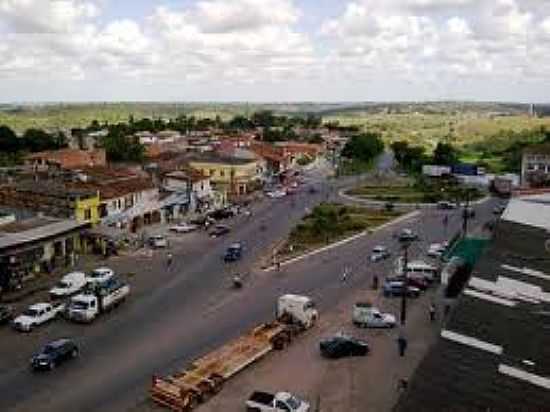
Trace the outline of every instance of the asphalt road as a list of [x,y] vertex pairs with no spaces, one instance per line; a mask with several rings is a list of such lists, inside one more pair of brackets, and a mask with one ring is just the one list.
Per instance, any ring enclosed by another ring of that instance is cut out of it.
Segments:
[[[396,244],[391,235],[399,227],[411,227],[418,231],[422,239],[411,249],[411,254],[421,253],[429,242],[443,240],[441,212],[425,210],[414,222],[404,223],[332,250],[285,267],[280,273],[258,271],[251,274],[241,292],[229,289],[228,276],[231,272],[220,259],[229,241],[244,240],[247,246],[245,257],[238,270],[248,270],[271,243],[287,234],[291,227],[304,213],[304,209],[336,194],[323,183],[316,183],[321,191],[315,195],[304,193],[294,197],[269,201],[258,207],[250,221],[241,224],[225,239],[204,239],[182,252],[174,251],[173,275],[162,284],[129,303],[120,316],[113,316],[101,324],[84,326],[62,323],[45,326],[76,335],[82,347],[82,356],[76,361],[47,374],[31,374],[27,364],[19,361],[32,353],[18,353],[17,361],[3,353],[0,362],[0,410],[29,411],[120,411],[127,410],[144,401],[152,373],[165,374],[182,366],[192,359],[216,347],[258,323],[272,319],[277,297],[283,293],[305,293],[317,298],[321,312],[350,292],[350,288],[364,284],[378,268],[366,262],[367,251],[379,242],[396,249]],[[491,203],[478,206],[477,224],[491,217]],[[353,273],[348,282],[341,284],[340,275],[344,265],[353,267]],[[460,227],[460,218],[451,218],[448,229],[449,235]],[[147,276],[155,276],[155,271],[166,270],[158,263]],[[14,345],[26,336],[13,337]],[[342,181],[334,184],[338,187],[348,182]],[[259,230],[263,224],[267,230]]]

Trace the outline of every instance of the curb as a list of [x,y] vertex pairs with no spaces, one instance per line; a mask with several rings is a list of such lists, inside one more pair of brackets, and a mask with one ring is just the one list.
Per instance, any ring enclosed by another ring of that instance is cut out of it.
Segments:
[[[389,202],[384,201],[364,199],[349,195],[345,193],[346,189],[341,189],[338,193],[339,196],[347,200],[373,206],[383,206]],[[438,203],[401,203],[391,202],[395,207],[408,208],[436,208]],[[472,206],[481,204],[486,202],[492,198],[488,195],[480,199],[469,203]]]
[[[421,213],[418,211],[413,211],[375,228],[371,230],[364,231],[321,248],[310,251],[302,255],[280,262],[281,267],[291,264],[315,255],[332,249],[348,243],[367,235],[371,234],[386,228],[414,217]],[[263,272],[267,272],[276,270],[276,265],[272,265],[262,269]]]

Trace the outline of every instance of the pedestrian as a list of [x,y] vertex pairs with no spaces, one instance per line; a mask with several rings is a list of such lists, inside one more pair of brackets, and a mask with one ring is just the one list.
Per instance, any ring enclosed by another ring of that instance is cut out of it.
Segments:
[[281,263],[282,262],[278,261],[276,263],[276,268],[279,273],[281,269]]
[[168,253],[167,256],[167,267],[171,267],[173,259],[173,257],[171,253]]
[[397,340],[398,346],[399,355],[400,357],[404,357],[405,353],[408,343],[407,339],[403,336],[405,335],[400,334]]
[[373,278],[372,288],[373,290],[377,290],[378,288],[378,284],[379,280],[377,275],[374,275]]
[[342,282],[346,282],[350,271],[348,266],[344,267],[344,270],[342,274]]
[[430,304],[429,311],[429,317],[431,322],[433,322],[435,320],[436,310],[434,303],[433,302]]
[[444,314],[446,318],[449,315],[451,308],[450,304],[446,303],[444,309]]

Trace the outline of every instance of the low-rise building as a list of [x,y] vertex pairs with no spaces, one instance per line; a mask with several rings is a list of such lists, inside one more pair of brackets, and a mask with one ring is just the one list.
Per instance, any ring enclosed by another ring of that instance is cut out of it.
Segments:
[[76,169],[84,167],[104,167],[106,164],[106,153],[104,149],[87,150],[69,149],[59,149],[61,150],[47,151],[34,153],[26,156],[25,160],[25,164],[36,169],[42,169],[52,167],[56,167],[62,169]]
[[534,145],[525,148],[522,155],[521,176],[521,183],[523,187],[536,187],[547,186],[549,182],[550,170],[550,143]]
[[221,154],[205,154],[199,155],[195,155],[189,158],[189,165],[194,169],[198,170],[205,176],[209,177],[212,187],[227,197],[229,195],[244,195],[256,189],[261,179],[261,171],[259,167],[257,159],[240,158],[220,155]]
[[292,154],[288,152],[282,147],[276,146],[270,143],[253,141],[248,148],[260,157],[264,159],[266,163],[267,175],[277,175],[289,169],[292,164]]
[[36,217],[34,218],[17,221],[0,226],[0,292],[9,290],[19,286],[28,278],[40,273],[46,273],[58,268],[74,264],[77,255],[82,252],[81,233],[91,225],[87,222],[81,222],[71,219],[57,219],[49,217]]
[[27,180],[0,187],[0,206],[16,209],[24,209],[42,213],[46,215],[61,218],[74,219],[80,222],[88,222],[94,224],[99,223],[99,210],[100,202],[98,190],[83,188],[76,188],[61,182],[49,180]]
[[550,195],[540,195],[512,199],[496,225],[493,242],[474,267],[470,276],[462,279],[467,284],[451,310],[438,312],[445,317],[439,339],[420,364],[394,410],[398,412],[415,410],[438,411],[460,410],[499,411],[510,410],[533,411],[546,410],[550,404],[550,335],[547,328],[550,305]]

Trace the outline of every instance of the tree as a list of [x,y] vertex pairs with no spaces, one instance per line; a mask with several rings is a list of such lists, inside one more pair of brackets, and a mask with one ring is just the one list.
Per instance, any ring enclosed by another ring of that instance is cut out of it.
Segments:
[[23,147],[31,152],[35,152],[58,149],[57,140],[53,136],[46,132],[40,129],[31,128],[27,129],[23,136]]
[[21,141],[17,137],[15,133],[12,129],[7,126],[1,125],[0,128],[0,152],[13,153],[18,151],[21,147]]
[[105,149],[107,156],[110,161],[142,161],[145,154],[145,148],[135,136],[130,135],[130,129],[124,124],[110,126],[107,136],[102,139],[102,144]]
[[433,154],[433,163],[437,165],[452,165],[458,163],[458,152],[452,144],[439,142],[436,147]]
[[342,156],[343,156],[349,159],[357,159],[366,162],[373,160],[377,156],[384,150],[384,144],[379,133],[374,133],[368,132],[366,133],[353,136],[346,144],[342,150]]
[[314,134],[308,138],[307,142],[311,144],[322,144],[324,141],[320,133],[316,133]]
[[275,121],[275,117],[271,111],[264,110],[264,111],[255,112],[252,116],[251,120],[254,124],[255,126],[264,127],[271,127],[276,126]]

